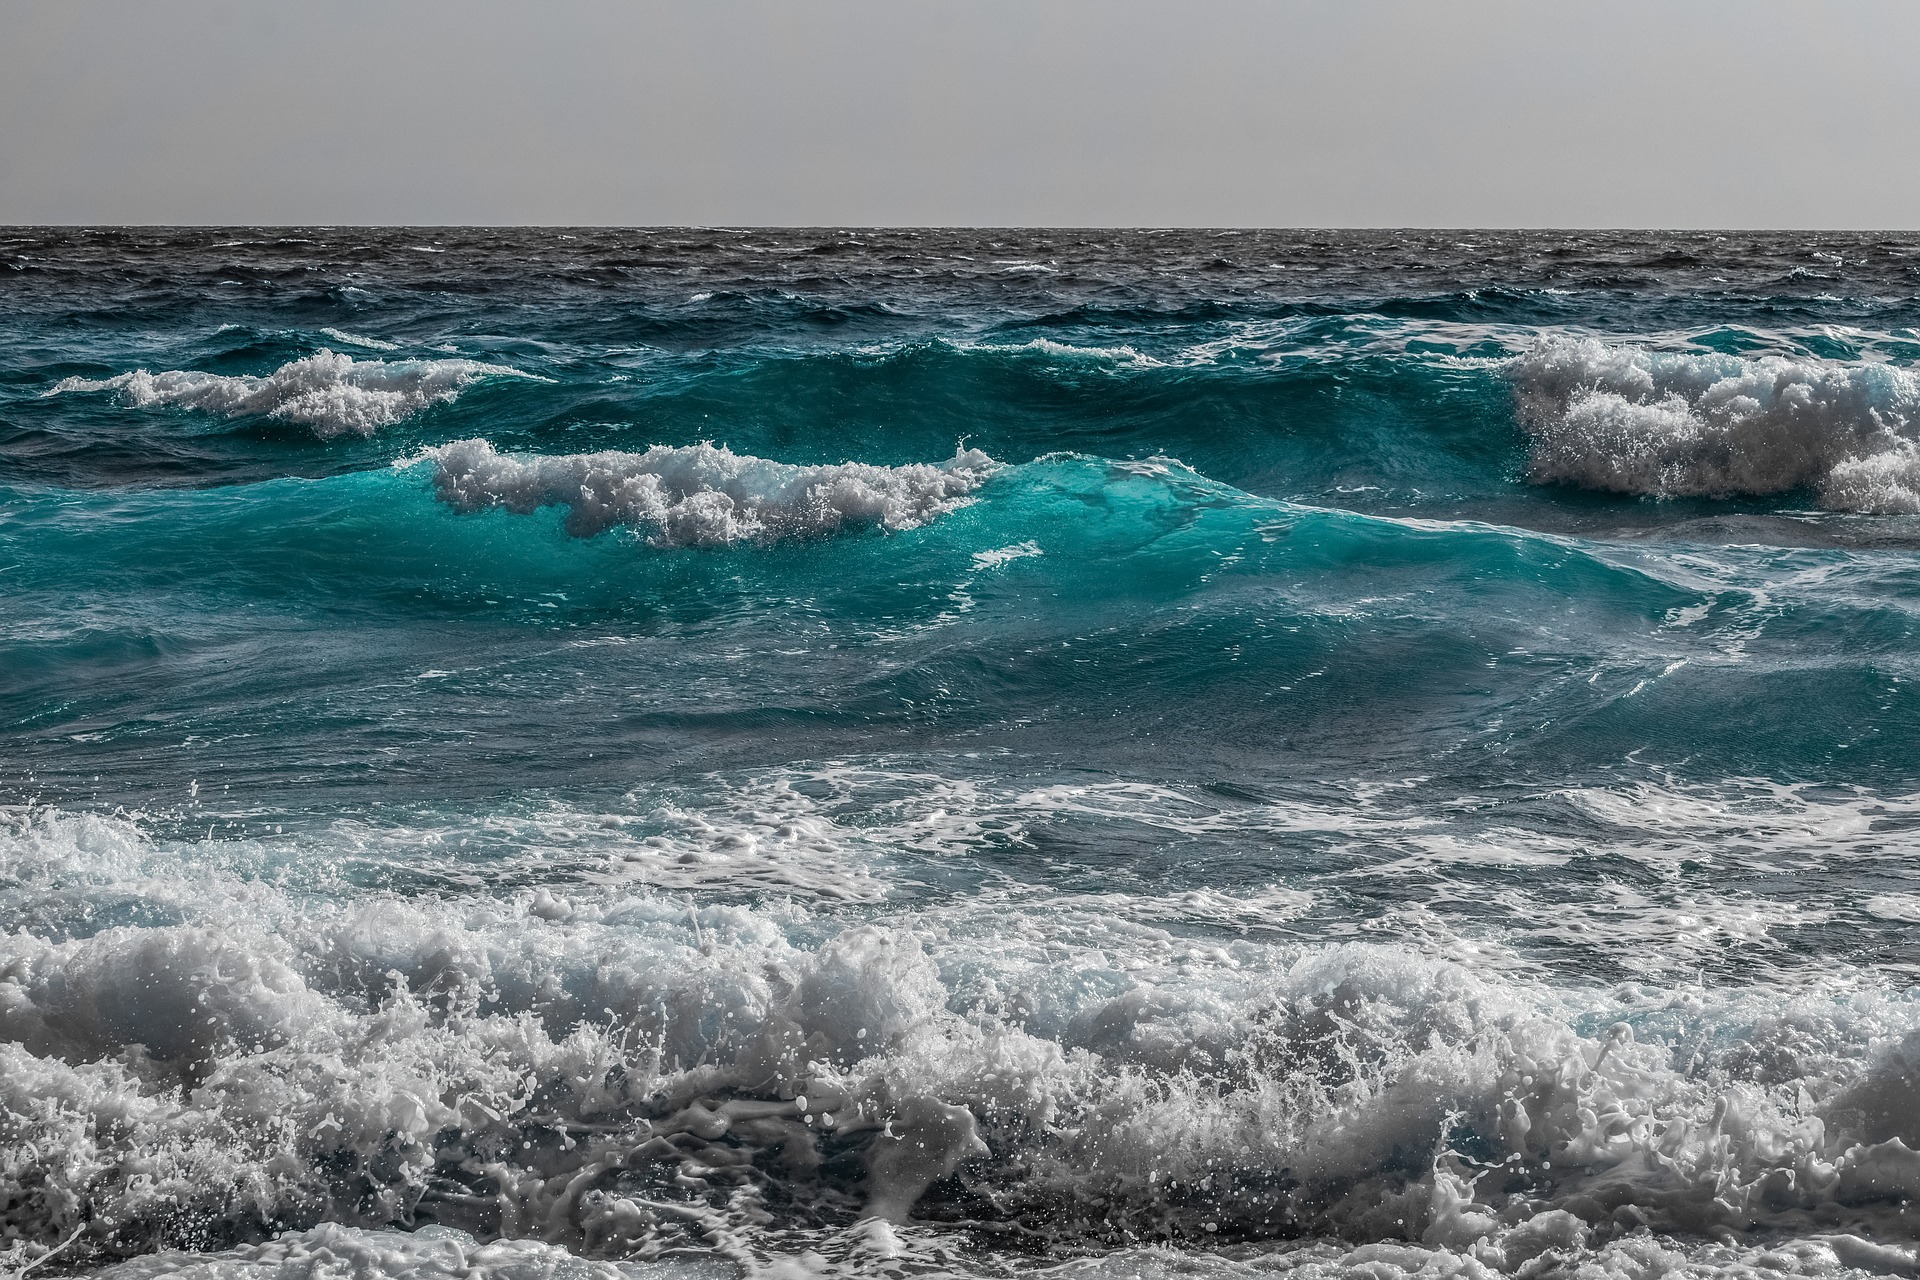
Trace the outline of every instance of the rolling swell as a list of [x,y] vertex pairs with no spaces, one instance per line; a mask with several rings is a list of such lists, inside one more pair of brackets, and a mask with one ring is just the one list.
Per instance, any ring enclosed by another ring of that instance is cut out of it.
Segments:
[[[877,726],[903,745],[961,731],[1007,746],[1093,722],[1115,726],[1102,750],[1130,771],[1171,741],[1217,768],[1232,758],[1284,773],[1301,757],[1462,760],[1492,748],[1545,777],[1638,748],[1719,759],[1732,774],[1777,770],[1801,741],[1845,741],[1863,770],[1898,759],[1897,736],[1882,727],[1886,663],[1898,668],[1920,583],[1898,555],[1605,545],[1467,522],[1385,519],[1258,498],[1168,460],[1114,461],[1067,454],[1015,466],[812,472],[714,452],[518,459],[466,449],[445,478],[446,456],[383,471],[201,491],[26,499],[13,518],[37,553],[10,572],[18,608],[10,645],[18,670],[49,673],[20,703],[69,698],[67,714],[151,692],[70,683],[82,647],[155,634],[202,657],[181,664],[215,724],[271,721],[276,688],[336,728],[338,749],[377,753],[382,712],[348,711],[368,682],[434,725],[439,746],[404,772],[430,780],[433,761],[512,705],[519,636],[562,653],[575,633],[640,646],[584,651],[525,673],[554,705],[516,714],[532,726],[587,714],[614,743],[695,729],[730,750],[753,750],[754,725],[783,723],[851,752]],[[662,464],[696,478],[703,459],[768,486],[739,503],[719,487],[680,494],[700,518],[656,519]],[[555,475],[572,480],[616,464],[643,484],[633,507],[543,505]],[[64,585],[85,572],[106,594],[78,636],[60,634]],[[417,683],[417,671],[456,664],[477,674],[451,701]],[[932,505],[886,532],[889,484]],[[713,644],[785,673],[725,677]],[[528,763],[561,772],[597,748],[586,740]],[[1803,684],[1804,701],[1753,696],[1787,671]],[[1742,729],[1698,743],[1685,727],[1703,715]],[[1344,711],[1359,696],[1399,709],[1386,724]],[[654,676],[637,699],[625,663],[644,654]],[[520,515],[482,486],[502,480]],[[307,633],[284,657],[259,650]],[[359,642],[323,638],[350,624]]]
[[[363,467],[445,442],[451,401],[464,394],[477,408],[462,423],[497,447],[545,451],[717,442],[742,452],[819,465],[860,457],[897,464],[950,452],[960,438],[996,457],[1023,459],[1069,447],[1110,456],[1160,453],[1184,458],[1231,482],[1288,496],[1344,485],[1386,488],[1405,502],[1413,476],[1447,476],[1460,493],[1499,491],[1519,448],[1510,428],[1488,434],[1481,418],[1504,416],[1509,391],[1496,374],[1447,366],[1396,350],[1400,337],[1375,325],[1333,333],[1225,332],[1209,342],[1157,350],[1032,339],[919,340],[852,351],[754,347],[675,359],[645,348],[617,355],[508,349],[455,359],[394,352],[359,360],[325,350],[308,356],[290,337],[252,338],[200,357],[219,368],[267,368],[262,374],[189,371],[65,374],[21,408],[27,420],[66,414],[57,452],[21,437],[14,446],[27,465],[59,465],[59,483],[121,483],[134,466],[176,469],[183,453],[203,459],[203,475],[222,481]],[[289,422],[331,443],[325,455],[295,434],[258,428]],[[1456,344],[1490,351],[1481,335],[1465,334]]]
[[[620,592],[644,605],[650,574],[672,571],[714,580],[747,572],[772,590],[832,590],[832,578],[813,576],[837,557],[875,567],[1000,569],[999,549],[1033,543],[1031,571],[1047,556],[1071,562],[1077,596],[1146,599],[1264,578],[1309,598],[1338,598],[1353,588],[1335,572],[1378,573],[1380,584],[1510,582],[1519,588],[1627,599],[1645,590],[1647,617],[1678,599],[1633,565],[1652,558],[1582,547],[1576,541],[1477,524],[1373,517],[1261,497],[1208,478],[1172,458],[1109,459],[1066,453],[1008,466],[971,449],[943,463],[806,468],[706,446],[570,455],[508,455],[481,441],[457,441],[381,470],[198,491],[119,491],[78,500],[58,490],[18,489],[10,495],[15,525],[35,531],[36,560],[20,564],[17,584],[49,583],[86,559],[142,580],[199,583],[240,596],[263,589],[352,591],[371,582],[471,578],[484,589],[579,577],[584,563],[621,579]],[[718,516],[673,537],[682,506]],[[684,553],[705,546],[721,560]]]
[[[1839,358],[1823,357],[1811,336],[1734,330],[1674,335],[1661,347],[1523,327],[1395,322],[1365,315],[1301,326],[1231,326],[1173,349],[1143,333],[1099,333],[1106,346],[1044,339],[917,342],[856,352],[777,349],[705,354],[687,365],[642,352],[623,364],[531,361],[534,371],[468,358],[358,360],[323,349],[259,376],[178,371],[63,378],[45,394],[114,391],[128,407],[179,406],[231,419],[298,422],[320,436],[390,434],[385,451],[339,455],[332,468],[362,466],[409,447],[437,447],[440,435],[397,429],[484,378],[544,378],[554,388],[542,398],[517,397],[477,424],[495,447],[632,449],[635,434],[688,449],[716,439],[741,451],[830,465],[858,446],[898,466],[965,440],[993,457],[1021,459],[1069,447],[1110,456],[1172,455],[1252,492],[1376,511],[1474,516],[1547,528],[1566,527],[1567,512],[1519,499],[1515,480],[1669,499],[1793,500],[1809,493],[1830,510],[1903,515],[1916,510],[1912,432],[1920,396],[1905,366],[1885,358],[1909,345],[1888,338],[1885,355],[1856,339]],[[38,438],[16,438],[20,453],[56,455],[64,471],[93,451],[118,474],[142,463],[163,474],[181,467],[181,454],[260,451],[250,434],[209,442],[202,431],[154,431],[145,457],[117,423],[93,441],[43,449]],[[292,455],[240,459],[211,473],[229,480],[315,462]]]

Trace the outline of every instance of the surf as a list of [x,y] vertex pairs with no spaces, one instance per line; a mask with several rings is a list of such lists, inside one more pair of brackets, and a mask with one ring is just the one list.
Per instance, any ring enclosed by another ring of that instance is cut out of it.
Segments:
[[1897,238],[1814,235],[349,229],[300,233],[19,231],[0,250],[0,1035],[0,1267],[40,1274],[664,1275],[964,1274],[1622,1275],[1914,1269],[1916,1043],[1915,571],[1912,247]]

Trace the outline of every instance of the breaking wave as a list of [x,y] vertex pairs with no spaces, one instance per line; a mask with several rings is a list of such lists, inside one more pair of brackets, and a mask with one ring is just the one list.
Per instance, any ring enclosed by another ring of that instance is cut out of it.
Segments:
[[[1104,900],[1019,903],[995,894],[943,904],[875,903],[857,917],[779,897],[717,903],[648,882],[587,874],[601,859],[538,858],[545,884],[414,897],[285,881],[273,841],[161,842],[126,820],[40,810],[16,816],[0,839],[4,899],[36,927],[0,936],[0,1185],[18,1266],[60,1247],[84,1263],[168,1248],[223,1249],[239,1275],[333,1250],[379,1273],[564,1262],[566,1254],[643,1259],[714,1250],[754,1269],[839,1252],[910,1252],[955,1229],[1079,1249],[1321,1238],[1353,1250],[1301,1259],[1372,1275],[1518,1273],[1665,1248],[1645,1230],[1735,1244],[1789,1231],[1809,1261],[1911,1270],[1910,1233],[1905,1207],[1920,1191],[1920,1012],[1872,983],[1805,988],[1568,988],[1474,969],[1401,943],[1213,939],[1111,915]],[[162,1253],[123,1274],[162,1274],[183,1260]]]
[[323,439],[350,433],[365,436],[435,404],[451,402],[472,383],[488,377],[533,377],[510,367],[460,359],[384,361],[362,360],[326,349],[286,364],[264,376],[216,374],[186,369],[152,373],[143,369],[101,380],[72,377],[60,381],[48,394],[117,390],[127,404],[137,407],[159,405],[189,408],[229,417],[259,416],[308,426]]
[[804,467],[738,454],[710,444],[681,447],[657,445],[642,453],[612,451],[560,456],[504,456],[485,440],[469,439],[429,449],[437,495],[456,510],[471,512],[500,507],[522,515],[546,506],[567,507],[566,530],[577,536],[590,536],[617,526],[631,526],[657,547],[716,546],[827,533],[848,526],[902,530],[916,527],[964,505],[997,465],[981,451],[962,449],[949,462],[890,467],[857,463]]
[[1532,437],[1530,479],[1660,497],[1766,495],[1813,488],[1823,506],[1836,510],[1878,513],[1920,512],[1920,449],[1913,436],[1920,423],[1920,376],[1885,363],[1844,363],[1801,358],[1663,352],[1588,338],[1551,338],[1510,362],[1522,425]]

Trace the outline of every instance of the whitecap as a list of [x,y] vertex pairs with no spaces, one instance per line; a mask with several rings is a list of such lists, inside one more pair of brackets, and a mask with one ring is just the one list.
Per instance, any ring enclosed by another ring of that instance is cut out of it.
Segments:
[[656,445],[642,453],[612,451],[567,455],[503,455],[485,440],[467,439],[429,449],[419,458],[434,463],[433,485],[440,499],[461,512],[500,508],[524,515],[545,506],[567,507],[566,529],[575,536],[590,536],[617,526],[631,526],[657,547],[709,547],[823,534],[847,527],[878,527],[892,532],[915,528],[967,504],[998,465],[980,450],[962,449],[945,463],[883,466],[851,462],[821,466],[797,466],[733,452],[708,443],[684,447]]
[[400,349],[400,344],[366,336],[351,333],[335,328],[327,327],[320,330],[322,334],[344,344],[382,351],[394,351]]
[[1668,352],[1588,338],[1552,337],[1509,362],[1506,370],[1516,389],[1522,425],[1533,438],[1528,472],[1534,481],[1664,497],[1766,495],[1812,487],[1828,509],[1872,513],[1920,512],[1920,378],[1912,370],[1883,363],[1829,361],[1800,357]]
[[1142,353],[1130,345],[1102,346],[1080,346],[1046,338],[1035,338],[1023,343],[984,343],[959,345],[956,349],[1011,354],[1035,354],[1058,358],[1094,361],[1141,367],[1162,365],[1162,361]]
[[172,370],[155,373],[143,369],[100,380],[71,377],[60,381],[46,395],[115,390],[131,407],[174,406],[199,410],[230,418],[256,416],[306,425],[323,439],[349,433],[367,436],[434,404],[449,403],[474,382],[491,377],[535,377],[510,367],[462,359],[385,361],[363,360],[326,349],[286,364],[266,375],[223,375],[191,370]]

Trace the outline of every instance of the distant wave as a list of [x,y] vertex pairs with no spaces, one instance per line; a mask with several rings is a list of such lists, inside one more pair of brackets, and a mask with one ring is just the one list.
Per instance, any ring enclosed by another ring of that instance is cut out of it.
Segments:
[[1528,471],[1535,481],[1662,497],[1764,495],[1811,487],[1829,509],[1873,513],[1920,513],[1920,450],[1912,436],[1920,424],[1920,379],[1913,371],[1885,364],[1657,351],[1589,338],[1549,338],[1511,361],[1507,370],[1517,390],[1521,423],[1534,440]]
[[162,405],[196,409],[229,417],[260,416],[307,425],[322,439],[351,433],[366,436],[434,404],[450,402],[475,381],[489,377],[533,377],[509,367],[461,359],[363,361],[324,348],[313,355],[287,363],[265,376],[216,374],[188,369],[152,373],[143,369],[101,380],[72,377],[62,380],[48,394],[117,390],[128,404],[138,407]]
[[655,546],[717,546],[830,532],[848,525],[900,530],[919,526],[971,501],[971,494],[998,465],[979,450],[959,450],[949,462],[888,467],[853,462],[807,468],[740,454],[707,443],[687,447],[655,446],[642,453],[612,451],[556,456],[504,456],[485,440],[467,439],[430,449],[437,495],[457,510],[471,512],[500,506],[522,515],[552,504],[569,508],[566,529],[577,536],[590,536],[622,524],[637,529]]

